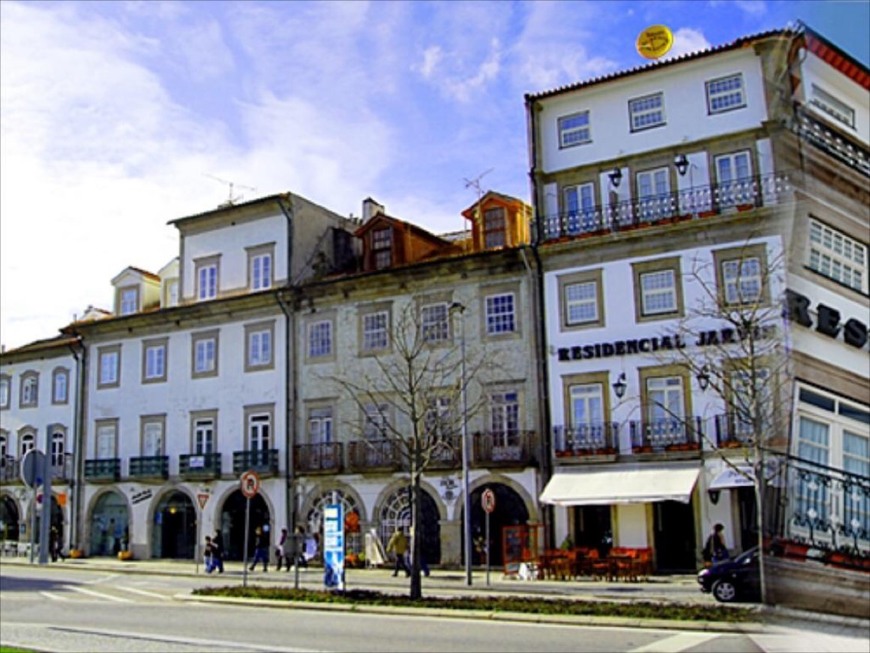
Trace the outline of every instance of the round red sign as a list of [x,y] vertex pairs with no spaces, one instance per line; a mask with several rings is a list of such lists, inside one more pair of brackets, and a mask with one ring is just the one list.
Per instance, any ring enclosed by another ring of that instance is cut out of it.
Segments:
[[260,478],[252,469],[243,473],[240,478],[241,486],[241,490],[244,496],[248,498],[253,498],[258,493],[260,485]]
[[490,489],[486,489],[482,494],[481,499],[483,510],[488,513],[493,513],[495,506],[495,496],[494,492]]

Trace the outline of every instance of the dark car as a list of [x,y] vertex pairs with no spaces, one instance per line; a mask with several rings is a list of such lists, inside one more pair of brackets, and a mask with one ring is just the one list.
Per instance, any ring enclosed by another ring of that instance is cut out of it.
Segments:
[[744,600],[756,601],[760,599],[760,591],[758,547],[754,547],[735,557],[715,564],[698,572],[697,579],[703,592],[712,594],[719,602],[731,602],[739,599]]

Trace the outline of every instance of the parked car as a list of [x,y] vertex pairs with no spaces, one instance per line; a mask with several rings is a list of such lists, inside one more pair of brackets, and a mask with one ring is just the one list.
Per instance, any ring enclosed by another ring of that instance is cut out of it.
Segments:
[[720,602],[731,602],[737,600],[760,601],[759,554],[758,547],[754,547],[737,556],[715,564],[698,572],[697,579],[701,587],[701,592],[710,593]]

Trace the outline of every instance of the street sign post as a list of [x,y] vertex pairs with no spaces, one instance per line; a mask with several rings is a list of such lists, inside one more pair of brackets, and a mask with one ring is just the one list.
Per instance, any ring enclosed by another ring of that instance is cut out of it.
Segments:
[[491,489],[487,488],[483,492],[481,496],[481,501],[482,507],[485,512],[485,536],[486,558],[486,581],[488,587],[490,584],[490,514],[494,511],[496,502],[495,494]]
[[248,560],[249,532],[250,506],[250,501],[258,492],[260,488],[260,479],[257,473],[251,469],[243,473],[240,478],[240,488],[242,493],[246,499],[245,526],[244,531],[243,556],[243,587],[247,587]]
[[[51,475],[50,460],[42,451],[35,449],[30,449],[23,456],[20,465],[20,478],[26,486],[33,490],[31,512],[30,547],[30,562],[33,563],[36,537],[36,512],[41,509],[41,519],[39,536],[39,564],[48,564],[48,552],[51,521]],[[38,500],[40,495],[44,497],[42,501]]]

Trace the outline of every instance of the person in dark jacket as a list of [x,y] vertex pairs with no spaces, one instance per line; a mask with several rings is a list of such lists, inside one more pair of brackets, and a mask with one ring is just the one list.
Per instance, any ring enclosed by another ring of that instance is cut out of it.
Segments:
[[724,538],[724,526],[720,523],[715,524],[711,533],[707,539],[702,554],[703,560],[706,565],[713,564],[728,559],[729,555]]
[[223,563],[224,553],[222,541],[222,536],[220,530],[216,530],[211,542],[212,560],[212,568],[220,573],[224,573],[224,561]]
[[264,572],[268,572],[268,549],[267,540],[262,528],[257,527],[255,531],[254,542],[254,558],[249,568],[250,572],[254,570],[258,562],[262,562]]

